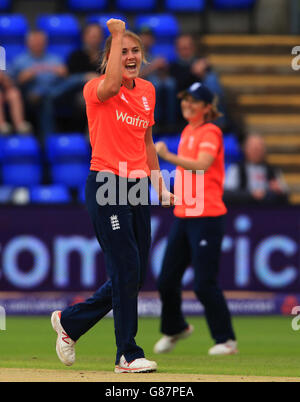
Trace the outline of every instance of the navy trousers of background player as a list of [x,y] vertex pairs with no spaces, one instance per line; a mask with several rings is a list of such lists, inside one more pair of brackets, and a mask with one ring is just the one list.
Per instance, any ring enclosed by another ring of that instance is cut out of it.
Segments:
[[[112,309],[113,309],[116,342],[117,347],[116,364],[118,364],[121,356],[125,356],[126,361],[130,362],[135,359],[144,357],[143,349],[137,345],[135,341],[138,325],[137,296],[145,277],[151,240],[150,205],[109,205],[101,206],[97,203],[96,194],[98,189],[101,184],[96,182],[97,172],[91,171],[88,177],[86,187],[86,204],[98,240],[104,254],[108,280],[95,294],[84,302],[69,307],[62,312],[61,323],[70,338],[76,341]],[[119,192],[119,180],[127,181],[128,191],[136,183],[121,179],[116,176],[116,195],[118,200]]]
[[199,301],[203,304],[205,315],[212,338],[218,343],[223,343],[230,339],[235,340],[235,336],[232,327],[230,314],[222,292],[218,284],[219,261],[224,230],[224,216],[219,217],[183,218],[176,218],[171,229],[160,275],[158,281],[158,286],[162,303],[161,324],[161,332],[166,335],[176,335],[188,327],[181,309],[181,282],[185,270],[190,264],[194,269],[194,291]]

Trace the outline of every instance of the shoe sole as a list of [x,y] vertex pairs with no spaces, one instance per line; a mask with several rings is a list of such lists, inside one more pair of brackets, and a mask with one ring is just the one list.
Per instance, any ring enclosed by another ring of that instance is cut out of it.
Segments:
[[61,334],[59,334],[59,330],[58,321],[60,321],[58,315],[58,311],[56,311],[52,313],[51,318],[51,322],[53,330],[57,333],[56,348],[56,352],[59,359],[64,365],[69,366],[71,366],[75,363],[73,362],[66,362],[62,356],[59,345],[59,336],[61,336]]
[[114,372],[118,374],[123,373],[150,373],[155,372],[157,371],[156,367],[155,369],[148,368],[132,369],[121,368],[118,366],[116,366]]

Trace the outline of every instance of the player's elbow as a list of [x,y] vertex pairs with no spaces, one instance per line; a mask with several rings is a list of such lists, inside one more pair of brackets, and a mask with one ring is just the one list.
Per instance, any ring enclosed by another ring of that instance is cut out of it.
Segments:
[[111,96],[109,97],[115,96],[119,93],[120,89],[120,86],[115,84],[113,84],[107,89],[107,93]]
[[198,174],[202,174],[206,173],[207,169],[208,171],[209,166],[208,166],[204,163],[198,163],[195,167],[194,173]]
[[100,100],[104,101],[110,98],[115,96],[119,93],[120,89],[120,86],[114,83],[111,84],[107,84],[98,86],[97,95]]

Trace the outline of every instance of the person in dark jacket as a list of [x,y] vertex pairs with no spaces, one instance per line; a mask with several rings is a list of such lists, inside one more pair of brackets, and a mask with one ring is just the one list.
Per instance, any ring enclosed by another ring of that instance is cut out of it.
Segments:
[[99,66],[99,55],[103,41],[103,31],[100,25],[93,23],[94,24],[89,24],[83,29],[82,36],[82,41],[83,45],[81,49],[78,49],[71,53],[67,61],[67,65],[68,71],[70,75],[74,74],[83,73],[95,73]]
[[[198,55],[196,41],[192,34],[181,34],[176,39],[176,49],[177,57],[170,65],[169,71],[171,76],[175,79],[178,93],[191,86],[195,82],[200,82],[211,90],[218,97],[218,108],[223,115],[215,122],[222,129],[224,129],[228,123],[227,111],[226,108],[224,91],[218,76],[210,64],[207,58],[200,55]],[[184,119],[181,118],[180,108],[180,104],[178,101],[178,116],[180,121],[184,123]]]
[[283,177],[280,169],[270,165],[266,161],[266,150],[264,140],[259,134],[251,134],[246,139],[244,145],[244,153],[245,157],[243,161],[237,164],[230,165],[226,173],[224,200],[228,204],[233,203],[246,204],[283,204],[288,202],[288,189]]

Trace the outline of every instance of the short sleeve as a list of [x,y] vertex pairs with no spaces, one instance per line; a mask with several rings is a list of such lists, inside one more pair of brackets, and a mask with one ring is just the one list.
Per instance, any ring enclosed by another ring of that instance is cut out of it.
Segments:
[[215,157],[219,151],[219,150],[221,143],[221,139],[220,134],[216,131],[212,130],[208,130],[202,137],[198,147],[198,152],[205,152],[210,154]]
[[97,88],[100,82],[101,81],[97,78],[89,81],[85,84],[83,91],[83,95],[86,102],[87,103],[101,103],[97,95]]

